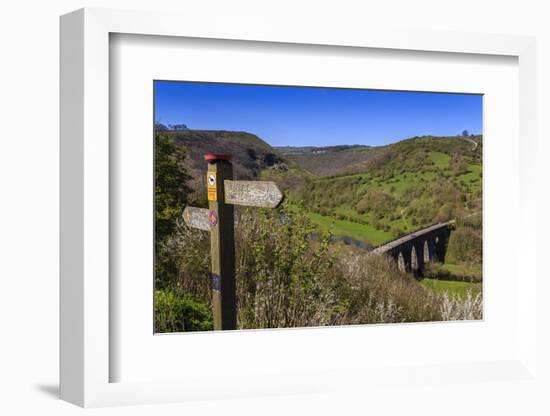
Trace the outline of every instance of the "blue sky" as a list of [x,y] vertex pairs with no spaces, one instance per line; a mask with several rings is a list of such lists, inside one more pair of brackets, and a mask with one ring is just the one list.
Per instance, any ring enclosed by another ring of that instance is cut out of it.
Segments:
[[244,131],[256,134],[273,146],[323,146],[343,144],[383,145],[411,137],[424,135],[449,136],[461,134],[464,129],[475,134],[482,134],[482,96],[478,95],[319,88],[268,86],[234,84],[155,81],[155,119],[165,124],[184,123],[191,129],[226,130]]

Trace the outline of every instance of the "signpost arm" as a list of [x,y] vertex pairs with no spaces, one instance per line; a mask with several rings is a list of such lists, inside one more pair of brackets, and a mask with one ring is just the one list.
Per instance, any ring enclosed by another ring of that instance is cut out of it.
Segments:
[[236,329],[236,290],[235,267],[234,218],[234,209],[232,204],[225,204],[224,181],[233,179],[233,169],[228,157],[217,155],[208,155],[204,157],[208,161],[207,182],[207,189],[209,204],[211,247],[212,279],[212,298],[214,325],[214,330],[231,330]]

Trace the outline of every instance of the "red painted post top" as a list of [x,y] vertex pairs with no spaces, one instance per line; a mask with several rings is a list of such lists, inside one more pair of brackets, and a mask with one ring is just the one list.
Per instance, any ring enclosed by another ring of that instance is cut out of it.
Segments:
[[215,154],[205,154],[203,158],[207,161],[224,160],[228,160],[227,161],[231,160],[231,155]]

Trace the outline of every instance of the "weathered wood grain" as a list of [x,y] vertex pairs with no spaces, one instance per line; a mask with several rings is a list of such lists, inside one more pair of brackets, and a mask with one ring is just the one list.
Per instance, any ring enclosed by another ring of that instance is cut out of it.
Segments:
[[225,202],[227,204],[250,206],[268,208],[275,208],[282,202],[283,195],[275,183],[270,181],[242,181],[224,180]]
[[230,161],[216,159],[208,163],[207,177],[213,176],[214,185],[206,185],[217,190],[214,198],[209,200],[210,231],[211,247],[212,294],[213,321],[215,330],[236,330],[236,297],[235,264],[234,221],[234,205],[224,203],[224,180],[231,180],[233,176],[233,169]]
[[209,214],[209,210],[204,208],[200,208],[188,206],[183,210],[183,217],[185,222],[187,226],[200,229],[206,231],[210,231]]

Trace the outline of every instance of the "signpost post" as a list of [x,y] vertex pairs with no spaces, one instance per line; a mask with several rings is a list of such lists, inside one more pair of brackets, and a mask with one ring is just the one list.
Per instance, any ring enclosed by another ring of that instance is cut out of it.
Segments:
[[211,249],[212,295],[212,302],[214,325],[214,330],[227,330],[236,329],[236,289],[235,266],[234,219],[234,210],[233,205],[239,205],[272,208],[276,208],[282,200],[283,195],[274,182],[250,181],[233,181],[233,170],[229,155],[206,154],[204,159],[208,162],[207,179],[207,195],[209,203],[209,209],[190,207],[186,207],[183,213],[184,220],[188,226],[203,230],[210,231]]
[[211,245],[212,299],[214,329],[236,329],[236,293],[235,270],[234,221],[234,206],[225,203],[224,181],[233,179],[233,168],[228,156],[216,155],[206,155],[205,158],[208,162],[207,181],[207,190],[209,205],[209,214]]

